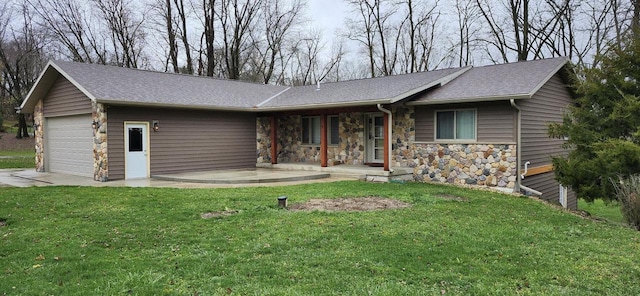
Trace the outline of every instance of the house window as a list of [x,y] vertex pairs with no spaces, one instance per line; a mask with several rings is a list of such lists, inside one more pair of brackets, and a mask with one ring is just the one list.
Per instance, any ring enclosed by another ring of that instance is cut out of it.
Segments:
[[[314,116],[310,117],[302,117],[302,144],[307,145],[320,145],[321,131],[321,121],[319,116]],[[327,116],[328,127],[328,131],[327,137],[328,141],[328,145],[338,145],[339,141],[339,121],[338,116]]]
[[476,137],[476,110],[455,110],[451,111],[436,111],[436,139],[441,140],[474,140]]
[[337,116],[328,116],[328,121],[329,127],[328,131],[329,133],[327,137],[329,141],[327,145],[338,145],[340,137],[339,132],[339,117]]
[[302,117],[302,144],[311,145],[320,145],[320,116],[315,116],[313,117]]

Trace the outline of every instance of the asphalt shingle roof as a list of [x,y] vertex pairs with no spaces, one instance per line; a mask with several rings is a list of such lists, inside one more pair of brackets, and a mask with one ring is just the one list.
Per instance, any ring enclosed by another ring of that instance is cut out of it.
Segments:
[[274,108],[348,104],[359,103],[391,103],[405,98],[418,92],[445,82],[468,70],[468,68],[454,68],[440,70],[382,77],[375,78],[323,83],[319,87],[315,85],[300,86],[294,87],[268,101],[259,106],[263,109]]
[[464,73],[444,86],[427,93],[413,101],[412,104],[422,104],[456,102],[517,98],[530,98],[551,76],[555,74],[569,61],[566,57],[549,59],[476,67]]
[[286,89],[286,87],[251,83],[237,81],[151,71],[124,68],[112,66],[57,61],[53,63],[71,77],[99,102],[114,102],[135,104],[191,106],[195,107],[210,108],[218,107],[223,108],[250,108]]
[[530,98],[539,88],[568,62],[567,57],[479,67],[454,68],[383,77],[326,83],[321,83],[319,89],[317,85],[287,87],[252,83],[238,81],[150,71],[83,63],[56,61],[49,64],[21,106],[24,112],[30,113],[38,100],[43,97],[60,73],[72,82],[91,99],[101,103],[196,108],[225,110],[268,111],[394,103],[412,97],[410,104],[433,104],[517,98]]

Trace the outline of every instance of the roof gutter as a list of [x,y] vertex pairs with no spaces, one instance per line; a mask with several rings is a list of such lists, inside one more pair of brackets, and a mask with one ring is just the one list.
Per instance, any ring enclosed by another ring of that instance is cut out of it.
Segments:
[[521,162],[522,158],[521,153],[521,125],[522,118],[521,117],[521,109],[516,103],[514,98],[511,98],[510,101],[511,106],[514,107],[517,113],[517,134],[516,145],[517,153],[516,151],[517,172],[517,176],[515,185],[514,190],[515,193],[519,193],[522,185],[520,180],[525,177],[520,177]]
[[406,105],[414,106],[427,105],[436,105],[458,103],[467,103],[488,102],[509,100],[516,99],[527,99],[531,97],[529,94],[522,94],[518,95],[513,95],[503,96],[505,95],[495,96],[475,97],[451,99],[438,100],[419,102],[421,101],[415,101],[407,102]]
[[387,156],[389,164],[389,172],[391,173],[394,171],[391,166],[392,162],[392,130],[393,120],[392,113],[390,110],[383,108],[381,104],[377,104],[377,108],[381,111],[387,114],[389,118],[388,121],[389,127],[387,128],[388,132],[386,136],[388,139],[387,143],[388,147],[388,154]]
[[311,104],[294,106],[268,107],[253,108],[254,111],[261,112],[267,112],[290,111],[317,109],[342,108],[350,107],[365,106],[370,106],[376,104],[388,104],[391,102],[387,99],[376,99],[378,100],[366,101],[338,102],[336,103]]

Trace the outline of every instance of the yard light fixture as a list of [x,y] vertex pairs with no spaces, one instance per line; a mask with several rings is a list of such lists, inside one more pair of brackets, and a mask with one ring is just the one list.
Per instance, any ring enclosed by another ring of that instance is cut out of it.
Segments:
[[159,130],[159,122],[158,120],[154,120],[152,121],[152,125],[154,132],[160,131]]
[[100,122],[95,120],[91,123],[93,124],[91,125],[94,130],[98,129],[100,126]]
[[277,198],[278,200],[278,207],[283,208],[287,208],[287,196],[281,196]]

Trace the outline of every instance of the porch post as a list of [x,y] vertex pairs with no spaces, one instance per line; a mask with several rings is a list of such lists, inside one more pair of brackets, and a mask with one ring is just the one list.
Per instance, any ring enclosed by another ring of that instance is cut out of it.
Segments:
[[271,115],[271,125],[270,123],[271,129],[270,135],[271,147],[271,163],[273,164],[277,164],[277,158],[278,154],[277,149],[278,144],[277,139],[277,128],[278,130],[277,122],[277,118],[274,114],[272,117]]
[[390,126],[389,115],[385,112],[383,115],[383,123],[384,129],[383,127],[384,139],[384,171],[389,171],[390,169],[390,143],[391,139],[389,139],[389,132]]
[[320,141],[320,157],[321,167],[327,167],[327,115],[323,113],[320,117],[321,121],[321,127],[320,132],[321,136]]

